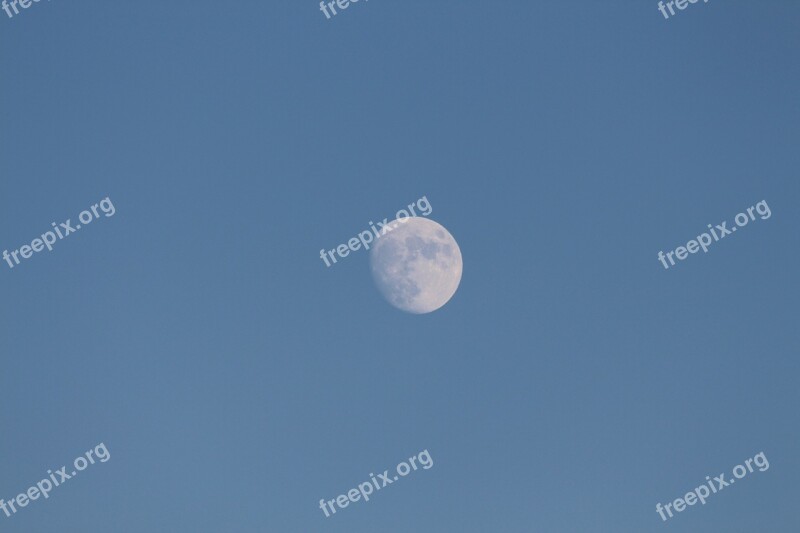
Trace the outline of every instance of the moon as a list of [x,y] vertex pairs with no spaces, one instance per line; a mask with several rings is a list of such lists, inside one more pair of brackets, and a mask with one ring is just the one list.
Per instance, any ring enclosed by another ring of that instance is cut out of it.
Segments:
[[448,302],[457,290],[462,276],[462,256],[456,240],[443,226],[429,219],[417,217],[394,220],[388,227],[392,229],[379,237],[370,252],[370,265],[374,281],[382,295],[392,306],[407,312],[417,314],[429,313],[440,308]]

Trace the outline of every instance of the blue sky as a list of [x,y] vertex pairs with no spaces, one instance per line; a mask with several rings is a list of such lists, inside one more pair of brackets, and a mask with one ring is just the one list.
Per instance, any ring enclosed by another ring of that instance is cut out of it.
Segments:
[[[497,531],[510,532],[797,531],[798,425],[797,298],[800,108],[800,3],[784,0],[697,3],[665,21],[654,2],[361,1],[327,21],[315,2],[116,2],[52,0],[0,22],[0,249],[14,250],[108,196],[117,210],[11,270],[1,262],[0,498],[8,500],[102,441],[112,455],[11,517],[0,514],[0,531],[120,532]],[[326,269],[318,250],[335,246],[424,195],[434,208],[430,216],[457,238],[465,263],[460,289],[446,306],[430,315],[406,315],[385,303],[371,282],[367,254],[359,252]],[[426,448],[435,464],[326,519],[317,506]],[[665,523],[654,510],[763,450],[771,465]],[[666,271],[656,257],[764,199],[773,213]]]

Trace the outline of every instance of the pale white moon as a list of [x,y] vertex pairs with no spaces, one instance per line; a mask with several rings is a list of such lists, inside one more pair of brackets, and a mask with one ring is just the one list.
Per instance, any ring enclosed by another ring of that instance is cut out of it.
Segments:
[[427,218],[413,217],[394,221],[388,226],[394,228],[377,239],[370,253],[370,262],[372,274],[378,289],[390,304],[404,311],[419,314],[432,312],[446,304],[457,290],[462,276],[462,257],[458,244],[450,233],[441,225]]

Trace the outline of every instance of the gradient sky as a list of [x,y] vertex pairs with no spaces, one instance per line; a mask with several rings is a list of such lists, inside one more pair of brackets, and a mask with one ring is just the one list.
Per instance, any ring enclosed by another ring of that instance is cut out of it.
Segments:
[[[0,250],[17,248],[107,196],[117,210],[11,270],[0,262],[2,344],[0,374],[0,498],[8,500],[102,441],[112,460],[95,465],[10,518],[0,514],[0,531],[12,533],[305,532],[798,532],[799,353],[797,264],[800,193],[800,3],[792,0],[701,2],[665,21],[653,1],[362,1],[327,21],[314,1],[54,1],[37,3],[10,20],[0,11]],[[370,279],[367,253],[360,251],[325,269],[318,250],[334,247],[424,195],[461,248],[465,268],[460,288],[448,305],[430,315],[406,315],[384,302]],[[771,465],[663,524],[654,509],[763,450]],[[425,448],[435,463],[326,519],[318,506]],[[656,258],[764,199],[772,214],[666,271]]]

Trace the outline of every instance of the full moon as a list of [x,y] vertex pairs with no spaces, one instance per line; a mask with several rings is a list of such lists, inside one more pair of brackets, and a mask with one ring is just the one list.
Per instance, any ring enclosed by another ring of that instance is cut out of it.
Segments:
[[446,304],[457,290],[462,276],[462,257],[458,244],[450,233],[441,225],[429,219],[418,217],[394,220],[389,226],[392,230],[378,238],[370,253],[370,264],[373,277],[378,288],[386,300],[395,307],[411,313],[420,314],[432,312]]

